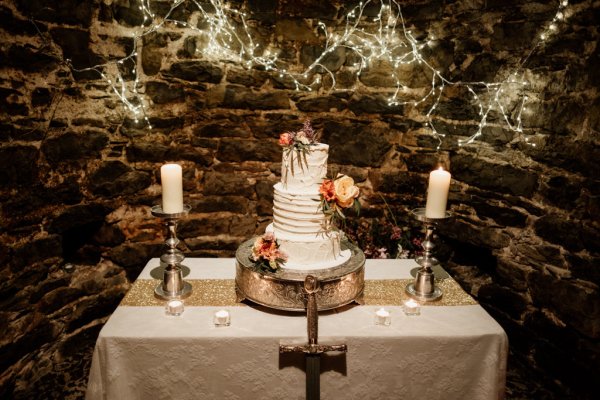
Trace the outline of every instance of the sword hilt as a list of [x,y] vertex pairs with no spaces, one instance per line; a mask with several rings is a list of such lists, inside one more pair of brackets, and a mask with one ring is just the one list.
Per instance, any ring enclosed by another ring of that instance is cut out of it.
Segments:
[[319,283],[317,278],[312,275],[306,275],[304,282],[304,289],[307,299],[307,322],[308,344],[311,345],[318,345],[318,310],[316,294],[319,290]]

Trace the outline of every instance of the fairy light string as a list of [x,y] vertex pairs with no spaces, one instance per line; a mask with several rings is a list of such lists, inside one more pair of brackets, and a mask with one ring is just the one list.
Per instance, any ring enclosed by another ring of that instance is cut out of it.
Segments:
[[[354,71],[357,77],[353,87],[345,90],[357,90],[361,85],[360,78],[365,70],[379,63],[390,65],[393,85],[389,90],[387,101],[389,107],[422,107],[423,122],[437,140],[439,149],[445,135],[436,129],[436,111],[447,87],[464,87],[471,96],[471,103],[478,114],[477,127],[469,137],[457,140],[460,146],[472,143],[481,136],[485,127],[489,125],[490,113],[499,113],[504,126],[519,135],[523,133],[523,111],[528,100],[524,66],[533,53],[558,32],[560,24],[566,19],[568,0],[560,0],[555,15],[542,29],[530,51],[519,62],[505,79],[494,82],[477,81],[473,82],[453,81],[447,78],[423,56],[423,49],[435,47],[435,38],[431,34],[424,40],[418,40],[406,24],[400,4],[395,0],[381,0],[378,14],[374,17],[364,17],[366,8],[373,0],[361,2],[347,13],[340,29],[329,28],[322,22],[317,22],[316,28],[324,37],[323,49],[309,66],[289,65],[278,58],[278,49],[271,43],[261,46],[254,38],[245,11],[232,8],[224,0],[210,0],[202,3],[196,0],[174,0],[164,16],[159,16],[151,10],[150,0],[140,0],[139,7],[143,20],[139,27],[133,29],[133,47],[130,53],[119,59],[82,69],[71,67],[75,72],[96,71],[137,123],[143,121],[151,129],[148,113],[148,101],[140,91],[143,85],[139,69],[140,57],[139,47],[144,37],[161,30],[165,25],[181,27],[193,32],[204,39],[205,47],[196,50],[197,56],[214,62],[227,61],[237,63],[247,68],[261,68],[290,83],[297,91],[311,91],[319,88],[323,74],[330,77],[328,92],[337,89],[336,72],[327,67],[327,58],[340,47],[354,56],[355,64],[345,67]],[[412,88],[400,78],[402,69],[408,67],[420,68],[431,77],[428,87]],[[174,11],[185,5],[193,5],[195,9],[188,20],[183,21],[173,18]],[[124,76],[125,72],[134,78],[128,81]],[[125,70],[132,63],[133,69]]]

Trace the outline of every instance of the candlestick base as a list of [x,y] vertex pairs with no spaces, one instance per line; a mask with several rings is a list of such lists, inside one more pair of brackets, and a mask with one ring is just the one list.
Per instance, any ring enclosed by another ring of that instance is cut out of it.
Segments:
[[438,286],[434,287],[432,291],[426,292],[420,292],[415,289],[415,283],[410,283],[405,290],[408,295],[412,298],[419,301],[424,302],[430,302],[435,301],[442,297],[442,291]]
[[169,292],[164,290],[162,282],[156,287],[154,292],[156,296],[160,298],[165,300],[180,299],[184,299],[190,296],[192,292],[192,285],[188,282],[184,282],[180,291],[174,292]]
[[451,212],[446,212],[445,217],[439,218],[434,218],[426,217],[425,208],[418,208],[411,211],[412,216],[417,220],[423,223],[426,229],[426,234],[425,239],[422,244],[424,251],[424,255],[415,260],[421,267],[417,272],[414,283],[407,285],[405,291],[408,296],[421,302],[430,302],[438,300],[443,294],[442,290],[435,285],[435,276],[432,267],[439,264],[438,260],[433,256],[434,242],[434,233],[437,223],[440,221],[446,220],[452,217]]
[[177,220],[187,215],[192,208],[188,205],[184,205],[182,211],[177,213],[165,213],[160,206],[154,206],[151,210],[151,214],[164,220],[167,230],[167,236],[165,243],[167,249],[160,258],[161,262],[166,266],[163,275],[163,280],[155,289],[155,295],[160,298],[166,300],[187,298],[191,293],[192,289],[191,284],[183,280],[183,276],[181,264],[185,257],[181,251],[176,248],[180,241],[176,235]]

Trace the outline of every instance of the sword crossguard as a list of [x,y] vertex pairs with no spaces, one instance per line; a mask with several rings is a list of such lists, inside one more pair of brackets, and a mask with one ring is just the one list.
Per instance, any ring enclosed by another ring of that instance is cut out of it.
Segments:
[[347,344],[335,344],[331,345],[315,344],[308,344],[306,345],[280,345],[280,353],[295,353],[316,354],[320,354],[328,352],[347,352]]

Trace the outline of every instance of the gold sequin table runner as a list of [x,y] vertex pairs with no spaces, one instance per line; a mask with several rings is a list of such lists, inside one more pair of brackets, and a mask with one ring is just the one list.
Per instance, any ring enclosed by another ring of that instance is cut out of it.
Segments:
[[[244,306],[244,304],[236,302],[235,285],[235,279],[187,279],[193,288],[191,296],[184,301],[187,306],[217,306],[221,307]],[[366,305],[379,305],[400,306],[408,297],[403,289],[415,279],[388,279],[386,280],[365,280],[364,300]],[[154,289],[161,281],[150,279],[138,279],[134,283],[122,301],[120,306],[163,306],[165,301],[154,297]],[[442,306],[474,305],[478,303],[462,289],[454,279],[446,278],[437,283],[444,293],[439,301],[429,303],[425,305]]]

